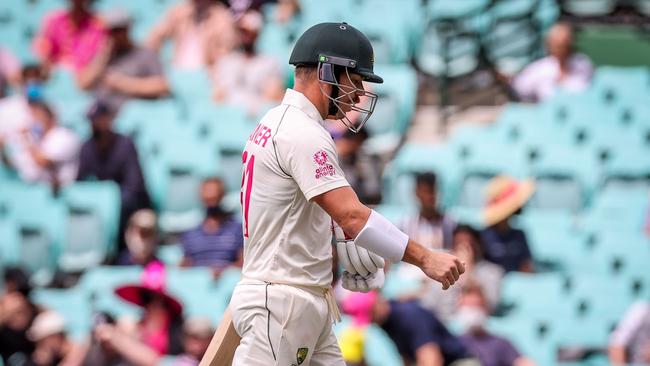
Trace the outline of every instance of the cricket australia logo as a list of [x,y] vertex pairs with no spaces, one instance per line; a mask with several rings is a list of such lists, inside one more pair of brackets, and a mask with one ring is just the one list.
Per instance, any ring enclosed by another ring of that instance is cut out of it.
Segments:
[[297,364],[300,365],[306,360],[308,353],[308,348],[304,347],[302,347],[297,350],[296,357]]
[[336,172],[333,165],[329,164],[328,160],[329,158],[327,152],[323,150],[319,150],[314,154],[313,159],[317,166],[315,173],[315,178],[319,179],[326,176],[335,176]]

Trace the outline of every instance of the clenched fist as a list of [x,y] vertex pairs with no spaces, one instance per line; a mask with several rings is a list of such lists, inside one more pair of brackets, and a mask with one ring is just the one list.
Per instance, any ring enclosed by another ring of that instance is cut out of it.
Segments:
[[420,267],[427,276],[441,283],[445,291],[459,279],[460,275],[465,272],[465,267],[462,261],[455,256],[444,252],[439,252],[429,251],[422,259]]

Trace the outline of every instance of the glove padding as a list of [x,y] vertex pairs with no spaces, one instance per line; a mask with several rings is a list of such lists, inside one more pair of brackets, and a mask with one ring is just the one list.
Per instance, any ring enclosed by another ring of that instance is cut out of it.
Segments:
[[382,288],[384,283],[385,277],[383,270],[380,270],[375,273],[371,274],[367,276],[362,276],[359,274],[353,274],[347,271],[344,271],[341,278],[342,283],[342,287],[350,291],[356,292],[360,292],[365,293],[370,291],[377,290]]
[[332,226],[333,233],[336,239],[337,251],[339,262],[348,273],[353,274],[358,274],[364,277],[377,272],[385,266],[385,262],[383,258],[378,255],[359,246],[355,245],[353,240],[345,235],[342,229],[333,221]]

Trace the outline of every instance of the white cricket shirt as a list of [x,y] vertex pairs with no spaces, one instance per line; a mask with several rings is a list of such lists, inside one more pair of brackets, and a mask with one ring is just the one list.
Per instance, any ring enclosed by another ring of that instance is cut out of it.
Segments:
[[332,278],[331,218],[324,210],[309,199],[333,189],[349,185],[339,165],[334,142],[324,126],[324,122],[314,105],[302,94],[292,89],[288,89],[281,105],[270,110],[263,118],[251,134],[242,155],[243,167],[241,196],[244,239],[244,258],[243,273],[244,277],[266,281],[311,286],[329,286]]

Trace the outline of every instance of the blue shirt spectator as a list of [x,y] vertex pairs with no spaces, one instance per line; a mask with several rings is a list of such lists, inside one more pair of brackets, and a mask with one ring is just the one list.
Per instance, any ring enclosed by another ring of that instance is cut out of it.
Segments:
[[238,261],[243,247],[243,236],[241,223],[230,217],[221,222],[223,223],[216,230],[212,231],[201,225],[183,234],[180,239],[183,249],[185,259],[193,266],[206,266],[220,268],[224,268]]
[[[435,353],[442,357],[444,365],[449,365],[456,361],[469,359],[473,357],[467,349],[456,336],[452,335],[441,321],[433,314],[422,307],[415,301],[400,302],[394,301],[383,302],[388,305],[387,309],[382,305],[383,300],[379,299],[375,313],[382,313],[382,307],[388,312],[383,320],[380,316],[375,319],[379,325],[383,328],[396,345],[399,352],[405,360],[422,364],[416,357],[424,353]],[[432,352],[421,352],[425,347],[429,347]]]
[[494,226],[483,230],[481,235],[484,245],[484,255],[486,259],[502,267],[506,272],[517,271],[530,272],[529,268],[532,267],[532,257],[525,234],[522,230],[509,227],[505,230],[500,230]]
[[218,178],[208,178],[202,182],[200,190],[201,200],[206,211],[205,218],[199,226],[181,235],[180,240],[184,253],[183,266],[203,266],[212,267],[217,275],[224,269],[230,265],[242,266],[243,234],[241,223],[237,222],[230,213],[223,210],[221,203],[225,193],[224,182]]
[[479,335],[469,334],[465,334],[460,337],[461,341],[480,359],[482,366],[512,366],[516,365],[516,361],[521,358],[520,354],[515,348],[507,339],[487,333]]

